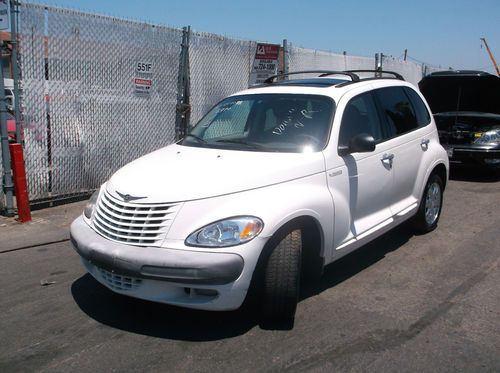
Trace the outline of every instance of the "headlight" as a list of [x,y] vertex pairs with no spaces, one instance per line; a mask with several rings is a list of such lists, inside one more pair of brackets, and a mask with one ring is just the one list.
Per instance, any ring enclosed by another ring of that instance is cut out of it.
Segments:
[[243,216],[241,217],[235,217],[215,222],[204,227],[192,233],[186,240],[186,245],[205,247],[224,247],[237,245],[245,243],[253,239],[261,232],[264,225],[262,221],[258,218],[249,216]]
[[474,144],[500,144],[500,128],[495,128],[488,131],[481,133],[476,133],[475,135],[476,139],[474,140]]
[[92,194],[84,209],[84,216],[89,219],[90,219],[98,198],[99,194],[99,189]]

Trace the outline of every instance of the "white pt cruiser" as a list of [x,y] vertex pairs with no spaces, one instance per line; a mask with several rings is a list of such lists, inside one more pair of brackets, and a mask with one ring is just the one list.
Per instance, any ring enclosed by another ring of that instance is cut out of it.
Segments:
[[89,273],[112,291],[133,297],[185,307],[209,310],[234,310],[242,305],[250,288],[260,295],[264,320],[293,320],[299,295],[301,277],[318,277],[325,266],[409,219],[420,232],[433,231],[439,219],[449,166],[446,152],[440,144],[434,121],[423,96],[399,76],[380,78],[359,78],[360,71],[334,72],[316,71],[312,78],[281,80],[272,77],[263,85],[237,93],[223,100],[207,113],[183,140],[139,158],[118,171],[92,196],[83,213],[71,225],[71,242]]

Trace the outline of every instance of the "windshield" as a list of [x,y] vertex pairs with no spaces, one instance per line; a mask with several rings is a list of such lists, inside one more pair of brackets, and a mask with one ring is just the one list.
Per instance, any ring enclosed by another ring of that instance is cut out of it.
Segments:
[[278,152],[312,152],[322,150],[326,144],[335,106],[333,100],[326,96],[290,94],[261,94],[229,97],[218,104],[202,118],[189,134],[182,140],[181,144],[188,146],[219,148],[238,150],[248,150]]

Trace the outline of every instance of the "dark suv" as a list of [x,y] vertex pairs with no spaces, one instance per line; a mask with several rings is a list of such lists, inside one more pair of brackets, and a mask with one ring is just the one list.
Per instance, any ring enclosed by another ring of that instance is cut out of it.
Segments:
[[485,72],[477,71],[443,71],[430,74],[422,79],[419,83],[419,88],[431,107],[439,133],[440,142],[447,150],[451,163],[472,163],[500,168],[500,78]]

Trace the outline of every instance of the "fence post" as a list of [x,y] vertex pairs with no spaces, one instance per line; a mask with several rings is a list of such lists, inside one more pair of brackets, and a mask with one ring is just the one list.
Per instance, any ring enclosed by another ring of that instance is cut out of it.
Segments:
[[[288,74],[289,72],[289,59],[290,55],[289,54],[290,52],[289,47],[290,47],[288,42],[287,39],[284,39],[283,42],[283,72],[284,74]],[[286,76],[282,79],[286,80],[289,78]]]
[[[12,179],[11,162],[8,138],[8,133],[6,119],[7,107],[6,109],[3,69],[2,63],[0,59],[0,133],[3,173],[3,184],[5,192],[6,204],[5,211],[5,215],[10,217],[15,215],[13,205],[13,189],[14,187]],[[0,51],[3,51],[4,46],[3,43],[0,47]]]
[[16,143],[22,143],[21,132],[21,118],[19,104],[20,104],[19,83],[19,71],[17,49],[18,51],[17,40],[17,28],[16,17],[19,12],[18,7],[19,4],[17,0],[10,0],[10,8],[11,30],[11,37],[12,53],[11,58],[12,60],[14,88],[14,108],[16,127]]
[[375,73],[375,77],[381,77],[382,75],[381,71],[383,70],[383,53],[376,53],[375,56],[375,69],[377,72]]
[[189,60],[189,52],[190,26],[183,28],[181,48],[179,63],[177,94],[176,117],[176,123],[175,127],[176,137],[177,140],[182,139],[186,134],[190,124],[190,113],[191,109],[190,102],[190,83]]

